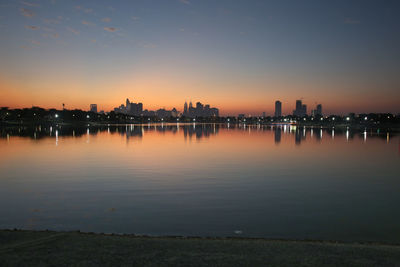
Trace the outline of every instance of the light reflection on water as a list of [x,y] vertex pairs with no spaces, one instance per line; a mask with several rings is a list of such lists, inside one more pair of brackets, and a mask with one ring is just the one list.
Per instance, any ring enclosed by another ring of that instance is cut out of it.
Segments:
[[398,241],[400,237],[400,217],[397,206],[400,201],[400,183],[398,166],[400,158],[399,138],[394,132],[372,129],[355,130],[347,128],[300,127],[292,125],[273,126],[255,125],[179,123],[173,124],[158,124],[75,127],[55,126],[0,128],[0,149],[0,228],[44,229],[170,235],[234,236],[239,232],[244,236],[280,238],[309,238],[316,239]]

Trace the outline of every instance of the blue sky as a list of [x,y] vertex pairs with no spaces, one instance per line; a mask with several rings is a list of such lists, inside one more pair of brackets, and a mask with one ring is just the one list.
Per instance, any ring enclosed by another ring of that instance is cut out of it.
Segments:
[[[106,109],[117,105],[127,97],[138,99],[150,108],[179,106],[186,100],[199,100],[220,107],[226,114],[239,112],[250,113],[272,112],[274,100],[281,99],[287,114],[292,110],[295,99],[301,98],[312,107],[316,102],[322,103],[327,111],[338,113],[371,111],[376,112],[400,112],[400,79],[398,74],[400,67],[400,1],[213,1],[201,0],[125,1],[62,1],[58,0],[4,1],[0,3],[1,62],[0,71],[1,105],[38,105],[48,107],[66,98],[71,107],[86,108],[90,102],[95,102]],[[10,104],[4,100],[7,96],[20,99],[18,103],[8,100]]]

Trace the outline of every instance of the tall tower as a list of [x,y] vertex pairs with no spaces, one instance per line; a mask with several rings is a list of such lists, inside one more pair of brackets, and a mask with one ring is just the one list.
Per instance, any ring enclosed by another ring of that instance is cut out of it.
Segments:
[[275,117],[281,117],[282,115],[282,104],[278,99],[275,103]]
[[322,117],[322,104],[318,104],[316,108],[316,115],[321,115]]
[[187,115],[188,109],[188,105],[186,101],[185,102],[184,106],[184,110],[183,114],[186,115]]
[[296,107],[294,111],[293,110],[293,115],[296,116],[303,116],[303,112],[304,106],[303,108],[302,100],[296,100]]
[[131,104],[129,99],[127,97],[126,102],[126,111],[129,112],[131,111]]

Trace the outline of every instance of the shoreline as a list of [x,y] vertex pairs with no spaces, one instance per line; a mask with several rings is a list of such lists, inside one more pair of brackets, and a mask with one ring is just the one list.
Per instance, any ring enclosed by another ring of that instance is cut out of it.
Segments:
[[124,233],[115,233],[93,232],[88,232],[77,230],[63,231],[65,230],[39,230],[17,229],[0,229],[0,233],[9,232],[15,232],[57,234],[75,234],[91,236],[116,237],[132,238],[133,239],[160,239],[183,240],[200,240],[231,241],[229,240],[254,241],[279,242],[310,243],[333,244],[361,245],[372,246],[387,246],[400,247],[400,241],[396,242],[382,241],[349,240],[321,239],[309,239],[307,238],[303,239],[281,238],[256,237],[242,236],[196,236],[174,235],[154,235],[146,234]]
[[124,234],[87,233],[76,231],[67,232],[61,231],[6,230],[0,230],[0,265],[11,266],[105,266],[118,265],[141,266],[202,266],[206,265],[217,266],[357,266],[400,266],[400,244],[344,242],[317,240],[298,240],[234,237],[195,237],[173,236],[148,236]]

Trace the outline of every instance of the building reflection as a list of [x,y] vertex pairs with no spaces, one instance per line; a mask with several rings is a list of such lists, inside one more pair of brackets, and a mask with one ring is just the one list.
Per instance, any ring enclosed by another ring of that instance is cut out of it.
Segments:
[[266,132],[265,133],[273,133],[275,145],[281,143],[283,135],[293,138],[295,144],[300,145],[307,140],[315,140],[319,142],[330,139],[343,138],[349,142],[356,136],[366,143],[369,138],[377,138],[389,143],[391,138],[399,134],[397,132],[386,129],[365,129],[337,128],[305,127],[298,127],[294,125],[265,125],[227,124],[178,123],[162,123],[160,124],[138,124],[116,125],[107,125],[93,126],[89,125],[77,127],[57,125],[45,126],[34,126],[36,127],[24,126],[0,127],[0,138],[9,140],[14,136],[24,137],[36,140],[40,140],[46,138],[54,138],[58,144],[59,137],[68,138],[78,138],[84,136],[94,136],[101,133],[110,134],[116,134],[124,137],[128,140],[135,138],[143,138],[148,133],[155,132],[163,134],[170,133],[175,135],[179,134],[189,141],[193,139],[199,140],[208,138],[218,135],[221,130],[228,131],[234,130],[245,132],[250,135],[254,133]]
[[276,144],[279,144],[281,142],[282,128],[280,127],[275,127],[274,130],[274,140]]

